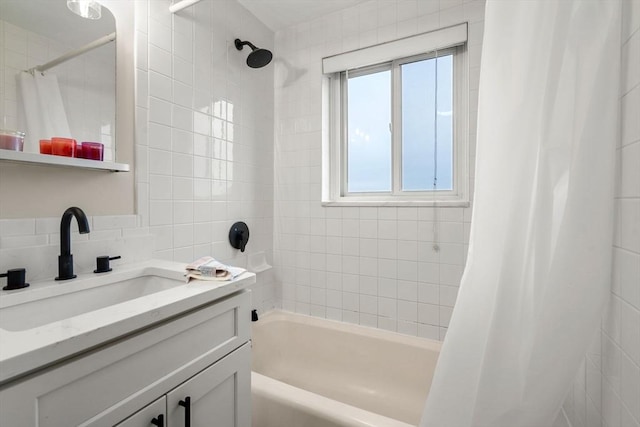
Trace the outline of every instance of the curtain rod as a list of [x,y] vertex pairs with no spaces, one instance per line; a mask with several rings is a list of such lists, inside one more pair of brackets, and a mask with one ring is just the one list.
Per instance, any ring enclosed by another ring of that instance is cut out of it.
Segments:
[[101,46],[110,43],[116,39],[116,33],[114,32],[93,41],[79,48],[68,52],[53,60],[41,65],[38,65],[26,71],[33,75],[36,72],[43,72],[51,68]]
[[169,9],[171,13],[176,13],[181,10],[194,4],[202,0],[181,0],[174,4],[170,5]]

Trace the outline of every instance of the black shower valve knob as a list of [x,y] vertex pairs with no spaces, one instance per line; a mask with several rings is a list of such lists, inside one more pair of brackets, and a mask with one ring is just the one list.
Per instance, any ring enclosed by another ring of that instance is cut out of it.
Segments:
[[4,290],[14,290],[24,288],[29,286],[29,283],[25,283],[26,273],[26,268],[18,268],[14,269],[10,269],[5,273],[1,273],[0,277],[7,277],[7,285],[2,288]]
[[249,229],[246,223],[240,221],[233,224],[229,232],[229,241],[232,247],[239,249],[243,252],[245,251],[245,248],[249,239]]
[[116,256],[112,257],[106,256],[98,256],[96,259],[96,270],[94,270],[94,273],[103,273],[108,272],[113,270],[110,266],[110,261],[113,260],[119,259],[122,257],[120,256]]

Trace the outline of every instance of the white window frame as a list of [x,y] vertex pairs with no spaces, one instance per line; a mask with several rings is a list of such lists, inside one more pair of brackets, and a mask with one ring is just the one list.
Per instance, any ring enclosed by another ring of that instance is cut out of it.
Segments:
[[[468,108],[468,72],[466,43],[463,43],[401,58],[393,58],[384,62],[325,74],[323,81],[323,176],[322,203],[326,206],[469,206]],[[433,58],[437,55],[442,56],[453,52],[453,86],[454,90],[453,99],[454,122],[453,127],[453,178],[454,188],[450,191],[441,190],[419,191],[401,190],[402,158],[402,127],[397,125],[401,123],[401,65],[411,62]],[[392,70],[392,123],[397,127],[392,134],[392,191],[385,192],[347,193],[347,187],[347,142],[346,131],[347,98],[344,82],[347,78],[347,73],[365,74],[386,68]]]

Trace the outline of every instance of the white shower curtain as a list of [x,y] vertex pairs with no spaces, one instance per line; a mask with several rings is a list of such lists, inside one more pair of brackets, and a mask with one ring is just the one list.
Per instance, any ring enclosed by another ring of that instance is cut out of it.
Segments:
[[51,73],[43,74],[36,72],[32,76],[29,72],[21,71],[16,77],[19,90],[19,128],[25,131],[25,151],[32,152],[39,152],[39,140],[54,137],[71,137],[68,121],[56,75]]
[[489,1],[486,10],[480,85],[475,192],[469,255],[456,304],[420,426],[434,427],[551,427],[601,318],[602,309],[609,292],[613,213],[614,159],[618,126],[620,27],[620,3],[614,0]]

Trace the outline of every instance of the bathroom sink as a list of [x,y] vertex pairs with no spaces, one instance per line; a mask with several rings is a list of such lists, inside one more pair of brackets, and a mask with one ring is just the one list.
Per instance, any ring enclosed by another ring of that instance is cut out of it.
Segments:
[[[184,279],[179,279],[147,274],[142,276],[123,279],[114,274],[114,280],[102,277],[97,280],[87,279],[83,282],[87,285],[78,289],[72,289],[66,292],[64,288],[67,283],[53,283],[51,287],[59,286],[62,293],[38,295],[34,292],[33,299],[0,308],[0,328],[9,331],[21,331],[60,321],[122,303],[176,287],[185,285]],[[69,286],[77,283],[68,282]],[[27,296],[28,289],[23,293]]]
[[195,280],[185,284],[185,263],[160,260],[148,260],[119,266],[110,272],[98,274],[88,273],[78,274],[78,278],[62,281],[49,280],[40,282],[32,281],[30,287],[9,291],[0,291],[0,386],[56,362],[70,358],[118,339],[161,324],[171,319],[179,318],[197,308],[219,302],[255,283],[255,275],[247,272],[230,281],[226,282]]

